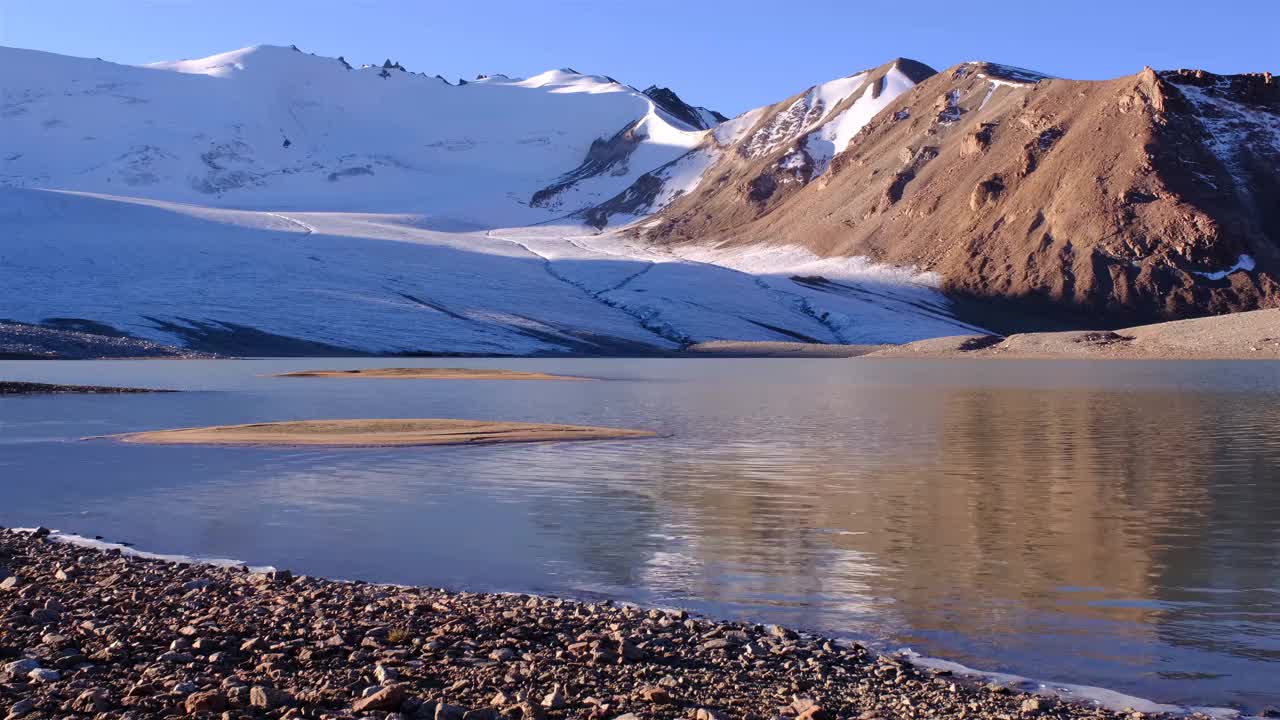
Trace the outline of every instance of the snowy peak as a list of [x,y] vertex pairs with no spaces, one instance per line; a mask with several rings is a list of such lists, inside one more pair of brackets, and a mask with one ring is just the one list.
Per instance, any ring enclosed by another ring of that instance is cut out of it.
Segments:
[[156,62],[143,66],[154,69],[224,78],[233,77],[245,72],[264,73],[295,72],[299,69],[308,66],[315,67],[342,64],[338,59],[320,58],[304,54],[293,48],[269,45],[256,45],[197,59]]

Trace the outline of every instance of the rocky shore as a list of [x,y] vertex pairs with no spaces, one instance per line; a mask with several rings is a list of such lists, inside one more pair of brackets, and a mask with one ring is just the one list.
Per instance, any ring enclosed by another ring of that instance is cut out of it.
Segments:
[[171,390],[102,386],[91,386],[56,384],[7,381],[0,381],[0,395],[55,394],[125,394],[163,392],[175,392]]
[[1146,717],[1032,695],[1005,687],[971,683],[866,650],[774,627],[709,621],[673,611],[515,595],[494,595],[294,577],[284,570],[258,574],[241,567],[174,563],[61,542],[46,532],[0,531],[0,716],[32,718],[96,717],[341,718],[468,720],[591,718],[614,720],[757,718],[799,720],[952,718],[1007,720],[1090,718],[1136,720]]

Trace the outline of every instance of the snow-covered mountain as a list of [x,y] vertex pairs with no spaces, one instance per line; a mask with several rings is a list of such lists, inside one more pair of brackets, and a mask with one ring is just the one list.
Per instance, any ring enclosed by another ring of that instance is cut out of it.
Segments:
[[[67,317],[104,324],[138,337],[234,352],[339,351],[476,353],[649,352],[715,339],[899,342],[972,330],[952,317],[947,300],[931,286],[937,278],[852,258],[821,260],[807,251],[652,247],[582,224],[602,217],[613,226],[654,212],[717,177],[724,165],[784,151],[803,154],[810,178],[878,110],[916,81],[892,66],[832,82],[728,122],[660,87],[642,92],[609,78],[556,69],[525,80],[494,75],[457,85],[388,63],[360,68],[284,47],[262,46],[201,59],[137,67],[0,47],[0,318],[32,323]],[[612,207],[639,187],[643,202]]]
[[[520,81],[496,75],[457,86],[435,77],[379,66],[354,69],[343,60],[313,56],[285,47],[259,46],[199,59],[135,67],[24,50],[0,49],[0,67],[4,67],[0,181],[10,186],[55,187],[222,206],[427,213],[488,226],[541,222],[596,203],[619,192],[645,172],[669,162],[700,143],[706,133],[670,115],[645,94],[606,78],[557,69]],[[593,151],[606,159],[572,175],[574,167],[586,165]],[[537,208],[529,200],[542,192]]]

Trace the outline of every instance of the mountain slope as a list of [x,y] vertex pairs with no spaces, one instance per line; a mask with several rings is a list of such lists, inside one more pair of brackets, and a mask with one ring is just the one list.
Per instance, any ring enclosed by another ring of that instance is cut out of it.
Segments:
[[[620,194],[579,215],[596,228],[628,221],[668,207],[667,218],[680,218],[688,238],[699,234],[699,217],[718,225],[737,223],[760,214],[825,172],[833,156],[844,150],[861,128],[898,96],[934,73],[932,69],[915,61],[900,58],[879,67],[818,85],[776,104],[751,111],[717,126],[699,147],[667,165],[646,174]],[[743,195],[749,202],[737,202]]]
[[[706,133],[675,118],[646,95],[610,79],[560,70],[517,81],[496,75],[459,86],[392,66],[353,69],[344,60],[311,56],[289,48],[260,45],[202,59],[137,67],[0,47],[5,79],[0,106],[0,184],[111,193],[229,207],[415,212],[488,227],[545,221],[607,199],[650,170],[665,164],[698,144]],[[628,139],[604,163],[589,164],[595,146],[624,134]]]
[[[1270,75],[1220,77],[1200,72],[1152,72],[1101,82],[1059,80],[991,63],[966,63],[936,75],[910,89],[867,124],[814,182],[790,182],[775,150],[762,173],[758,165],[715,188],[706,186],[674,203],[643,229],[647,239],[671,246],[717,244],[727,246],[798,245],[824,257],[858,257],[935,272],[953,297],[1002,300],[1018,312],[1006,327],[1026,327],[1045,322],[1045,313],[1069,315],[1072,323],[1112,324],[1225,312],[1280,304],[1275,272],[1280,268],[1280,184],[1280,92]],[[977,318],[986,324],[1003,322],[982,303]],[[801,161],[795,179],[811,174]]]

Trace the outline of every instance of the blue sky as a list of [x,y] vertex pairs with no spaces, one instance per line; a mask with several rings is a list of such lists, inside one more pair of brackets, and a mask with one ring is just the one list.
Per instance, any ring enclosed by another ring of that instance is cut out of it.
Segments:
[[307,51],[360,63],[396,59],[411,70],[455,77],[498,72],[525,77],[555,66],[608,75],[641,88],[653,83],[670,86],[687,100],[733,114],[787,97],[809,85],[905,56],[942,68],[965,60],[988,59],[1069,77],[1093,79],[1132,73],[1149,64],[1157,68],[1200,67],[1219,72],[1280,71],[1276,30],[1280,25],[1280,2],[1208,2],[1204,0],[1043,2],[892,1],[758,0],[472,0],[465,2],[377,0],[0,0],[0,44],[131,63],[198,57],[255,44],[295,44]]

